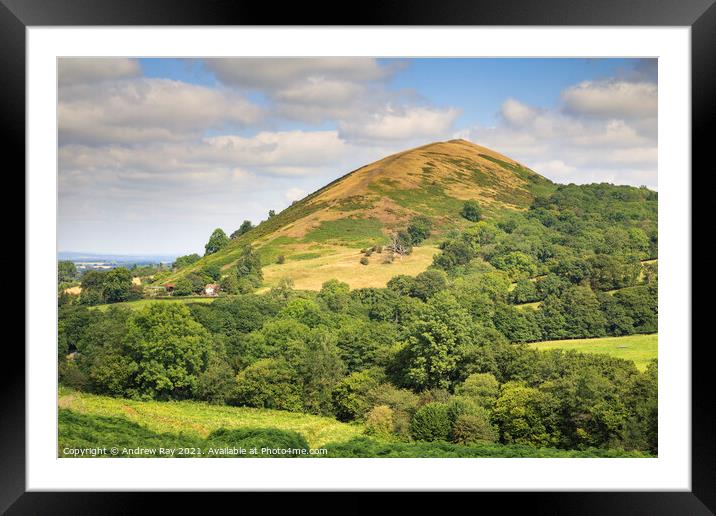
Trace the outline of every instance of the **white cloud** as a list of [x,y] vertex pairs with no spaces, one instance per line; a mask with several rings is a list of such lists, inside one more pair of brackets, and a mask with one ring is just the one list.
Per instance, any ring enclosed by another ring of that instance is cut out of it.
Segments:
[[652,117],[656,116],[658,104],[658,94],[657,85],[652,82],[632,82],[615,80],[598,81],[585,81],[566,89],[562,93],[562,99],[567,109],[575,113],[580,114],[613,118],[634,117]]
[[501,114],[504,120],[510,124],[515,125],[519,125],[532,122],[537,117],[538,113],[535,109],[514,99],[510,98],[503,103],[501,110]]
[[381,66],[376,59],[355,57],[348,58],[340,57],[320,58],[217,58],[204,60],[207,68],[214,72],[219,80],[229,85],[253,89],[278,90],[289,88],[310,78],[336,79],[361,82],[381,80],[389,76],[394,68]]
[[305,190],[298,188],[294,187],[287,190],[284,194],[287,199],[292,202],[300,200],[304,198],[308,194]]
[[408,140],[421,139],[436,139],[445,136],[450,130],[455,120],[459,114],[458,110],[452,108],[442,109],[423,107],[410,107],[402,109],[389,108],[385,112],[372,114],[350,121],[344,121],[339,124],[341,137],[350,140],[355,140],[360,142]]
[[60,58],[58,61],[58,81],[60,86],[75,84],[100,82],[106,80],[113,80],[137,77],[141,75],[141,68],[137,59],[121,58]]
[[200,136],[204,130],[256,123],[262,116],[262,110],[235,92],[223,89],[216,89],[165,79],[135,79],[89,85],[85,84],[61,88],[58,108],[59,136],[61,144],[68,143],[100,144],[105,143],[130,143],[177,140]]
[[531,165],[535,168],[533,169],[539,170],[541,174],[547,175],[553,178],[567,177],[575,171],[576,167],[568,165],[561,160],[552,160],[545,162],[538,162]]
[[[556,181],[581,183],[606,181],[629,184],[644,184],[651,187],[657,187],[657,119],[650,103],[656,99],[656,85],[644,83],[618,83],[607,81],[600,83],[585,83],[566,89],[561,96],[566,104],[554,109],[537,108],[514,99],[507,99],[501,107],[497,125],[490,127],[476,126],[459,132],[456,136],[465,138],[503,153],[526,164],[538,172]],[[641,92],[646,98],[627,107],[635,92]],[[615,98],[608,99],[610,91]]]

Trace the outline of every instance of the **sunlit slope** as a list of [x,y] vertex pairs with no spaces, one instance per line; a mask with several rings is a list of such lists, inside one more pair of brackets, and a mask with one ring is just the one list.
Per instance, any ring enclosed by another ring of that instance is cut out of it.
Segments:
[[[502,211],[527,209],[535,195],[547,193],[555,187],[553,183],[517,162],[490,149],[462,140],[451,140],[427,145],[392,155],[347,174],[304,198],[230,243],[227,247],[174,274],[163,282],[175,281],[187,273],[215,263],[226,269],[235,262],[245,244],[252,243],[258,250],[264,265],[273,267],[268,273],[271,278],[281,276],[280,265],[275,263],[279,255],[286,257],[286,275],[291,277],[302,268],[291,262],[300,261],[305,269],[323,270],[330,269],[332,257],[344,262],[349,249],[356,252],[363,247],[386,244],[391,232],[404,228],[413,215],[426,215],[433,220],[436,237],[448,229],[460,227],[467,223],[459,214],[465,200],[474,199],[481,203],[488,218]],[[402,268],[410,269],[411,274],[423,270],[430,262],[423,253],[383,266],[391,268],[392,274],[378,274],[374,280],[362,277],[361,286],[385,286],[385,277],[403,273]],[[360,256],[355,254],[355,267],[332,267],[338,271],[336,279],[356,281],[354,275],[368,273],[358,269]],[[304,274],[302,283],[320,286],[321,275],[306,279]]]

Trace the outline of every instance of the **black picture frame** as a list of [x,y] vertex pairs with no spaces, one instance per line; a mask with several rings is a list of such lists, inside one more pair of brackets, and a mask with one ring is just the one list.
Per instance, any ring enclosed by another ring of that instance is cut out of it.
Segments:
[[[713,133],[716,116],[716,6],[713,0],[509,0],[375,1],[361,2],[360,7],[348,12],[341,3],[282,3],[280,8],[270,4],[233,0],[0,0],[0,102],[3,122],[0,127],[5,160],[10,156],[18,171],[25,166],[25,30],[28,26],[229,25],[368,25],[637,26],[691,26],[692,62],[692,169],[708,170],[711,146],[707,136]],[[485,493],[481,496],[529,504],[531,512],[555,514],[711,514],[716,510],[716,450],[713,437],[716,433],[715,401],[708,340],[692,344],[692,488],[691,492],[527,493]],[[25,353],[20,347],[6,345],[4,351],[5,362],[14,364],[0,375],[2,404],[0,424],[0,510],[12,514],[126,514],[141,510],[146,502],[145,495],[125,493],[49,493],[25,492]],[[188,509],[191,505],[185,494],[162,495],[163,510],[168,512],[172,506]]]

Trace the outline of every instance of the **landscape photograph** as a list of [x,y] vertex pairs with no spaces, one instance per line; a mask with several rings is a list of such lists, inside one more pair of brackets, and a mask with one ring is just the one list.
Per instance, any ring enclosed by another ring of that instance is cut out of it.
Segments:
[[68,458],[658,458],[658,293],[657,60],[632,58],[380,58],[356,57],[128,58],[58,58],[57,65],[58,212],[57,225],[57,457]]

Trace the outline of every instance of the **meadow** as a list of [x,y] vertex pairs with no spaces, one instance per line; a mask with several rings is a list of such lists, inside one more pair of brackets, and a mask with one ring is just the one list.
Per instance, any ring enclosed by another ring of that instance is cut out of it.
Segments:
[[618,337],[559,340],[536,342],[529,345],[534,348],[541,350],[557,349],[564,350],[574,350],[585,353],[606,354],[614,357],[633,361],[640,371],[644,371],[651,360],[657,359],[658,333],[642,335],[633,335]]
[[91,308],[105,312],[107,310],[111,307],[124,307],[136,310],[142,309],[154,303],[177,303],[181,304],[202,303],[202,304],[211,303],[217,299],[217,297],[170,297],[166,298],[152,298],[108,304],[97,305]]
[[427,246],[415,247],[410,255],[396,258],[394,262],[389,264],[383,263],[383,253],[375,253],[370,257],[367,265],[360,264],[361,253],[359,248],[336,247],[326,254],[300,259],[291,259],[291,256],[284,264],[274,264],[263,267],[264,286],[275,287],[282,278],[290,276],[296,289],[318,291],[327,280],[335,279],[347,283],[352,289],[372,287],[382,288],[394,276],[401,274],[416,275],[428,268],[439,249],[435,246]]
[[[238,455],[229,449],[258,447],[323,450],[320,454],[290,453],[279,457],[408,457],[648,457],[649,453],[591,448],[580,450],[565,450],[527,446],[484,443],[467,446],[444,442],[403,442],[364,436],[364,426],[358,423],[342,423],[327,417],[264,409],[219,406],[193,401],[173,402],[141,401],[88,394],[60,387],[58,418],[58,457],[80,457],[71,450],[118,447],[120,458],[135,457],[197,457],[196,450],[201,449],[202,457],[248,457],[252,455]],[[171,456],[159,449],[175,450]],[[209,447],[217,451],[209,453]]]
[[363,433],[363,426],[357,423],[342,423],[332,418],[302,413],[247,407],[233,407],[194,401],[141,401],[89,394],[60,387],[58,404],[60,408],[70,410],[75,413],[100,417],[108,417],[120,415],[130,422],[137,423],[152,432],[163,434],[180,434],[203,439],[216,430],[245,428],[260,429],[273,429],[296,432],[303,436],[311,447],[321,447],[330,442],[346,441]]

